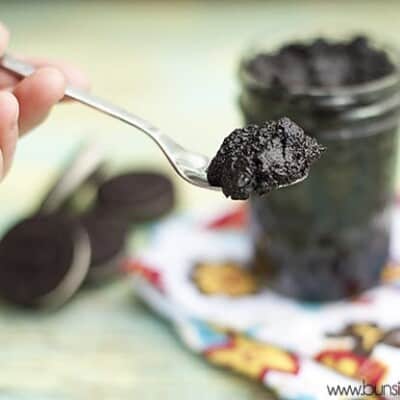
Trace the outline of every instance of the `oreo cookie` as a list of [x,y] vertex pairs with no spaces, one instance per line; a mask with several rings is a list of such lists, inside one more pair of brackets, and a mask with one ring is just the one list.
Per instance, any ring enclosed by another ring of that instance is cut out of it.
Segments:
[[100,182],[104,180],[105,163],[103,160],[103,154],[100,148],[94,143],[86,143],[80,146],[78,150],[68,162],[64,169],[57,178],[44,197],[37,212],[43,214],[58,213],[62,210],[68,210],[73,202],[76,192],[94,192]]
[[91,249],[91,258],[90,265],[86,281],[89,283],[99,283],[114,277],[118,276],[121,271],[122,260],[125,258],[125,250],[126,238],[128,227],[123,223],[109,214],[96,211],[85,215],[80,220],[82,225],[85,229],[89,238]]
[[33,216],[19,223],[9,230],[0,242],[0,296],[4,299],[15,304],[32,307],[48,307],[53,308],[61,306],[76,292],[84,280],[89,268],[91,250],[88,236],[83,228],[77,222],[61,215],[53,214]]
[[171,211],[174,205],[175,197],[173,185],[170,179],[164,175],[158,173],[147,171],[127,173],[112,178],[102,184],[98,191],[97,207],[100,207],[103,211],[114,215],[130,222],[145,222],[162,216]]

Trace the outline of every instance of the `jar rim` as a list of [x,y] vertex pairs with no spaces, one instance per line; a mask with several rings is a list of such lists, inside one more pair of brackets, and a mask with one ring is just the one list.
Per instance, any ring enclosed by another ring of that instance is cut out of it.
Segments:
[[[324,98],[356,96],[356,97],[376,92],[384,91],[400,84],[400,53],[396,46],[386,43],[380,42],[372,38],[368,38],[375,48],[385,51],[390,58],[394,66],[393,72],[381,78],[358,84],[350,85],[345,85],[333,87],[320,87],[314,86],[290,88],[287,93],[292,96],[307,96],[315,98]],[[260,48],[256,49],[252,48],[242,57],[239,64],[239,79],[245,86],[253,89],[264,90],[270,89],[270,85],[255,77],[247,68],[249,62],[257,56],[261,54],[267,54],[267,50]],[[275,48],[278,49],[290,41],[283,41]],[[302,40],[301,43],[307,43],[307,40]]]

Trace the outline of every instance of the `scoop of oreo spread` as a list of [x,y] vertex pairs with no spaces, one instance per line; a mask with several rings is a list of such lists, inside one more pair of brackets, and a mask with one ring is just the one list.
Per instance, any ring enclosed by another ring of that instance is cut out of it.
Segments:
[[331,87],[353,85],[359,84],[384,77],[394,72],[395,68],[387,53],[374,47],[365,36],[357,36],[347,41],[331,41],[319,38],[310,43],[294,42],[284,46],[274,53],[259,53],[247,63],[246,68],[250,74],[264,84],[272,88],[285,89],[289,90],[294,87],[300,88],[313,87]]
[[319,159],[324,149],[314,138],[307,136],[301,128],[289,119],[285,117],[275,121],[268,121],[259,126],[252,124],[240,129],[234,130],[229,136],[225,138],[222,145],[210,164],[207,173],[208,180],[211,185],[221,187],[225,196],[230,197],[235,200],[245,200],[253,193],[263,195],[280,186],[291,184],[307,175],[312,163]]

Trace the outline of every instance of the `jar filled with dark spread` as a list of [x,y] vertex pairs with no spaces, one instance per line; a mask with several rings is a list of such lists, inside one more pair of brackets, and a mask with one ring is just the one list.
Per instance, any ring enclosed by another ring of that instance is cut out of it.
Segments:
[[266,120],[287,116],[293,120],[327,149],[304,182],[263,196],[253,196],[250,201],[251,215],[251,228],[255,249],[255,262],[266,274],[267,283],[278,292],[298,299],[314,301],[338,299],[354,295],[377,284],[383,267],[388,260],[390,222],[393,202],[398,140],[397,132],[399,117],[400,91],[399,59],[393,50],[376,45],[362,36],[339,41],[320,39],[288,44],[273,52],[256,51],[243,59],[240,68],[241,91],[240,106],[247,123],[259,124]]

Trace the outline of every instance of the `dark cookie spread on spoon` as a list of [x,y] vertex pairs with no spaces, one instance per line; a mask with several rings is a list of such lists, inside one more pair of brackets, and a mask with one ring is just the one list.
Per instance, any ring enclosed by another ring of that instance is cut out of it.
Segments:
[[288,118],[282,118],[277,121],[268,121],[261,125],[252,124],[240,129],[234,130],[229,136],[225,138],[221,147],[210,163],[207,173],[208,180],[211,185],[221,187],[225,196],[230,197],[235,200],[245,200],[252,194],[262,195],[280,187],[292,184],[306,177],[313,162],[319,159],[324,149],[315,139],[305,134],[303,130]]

